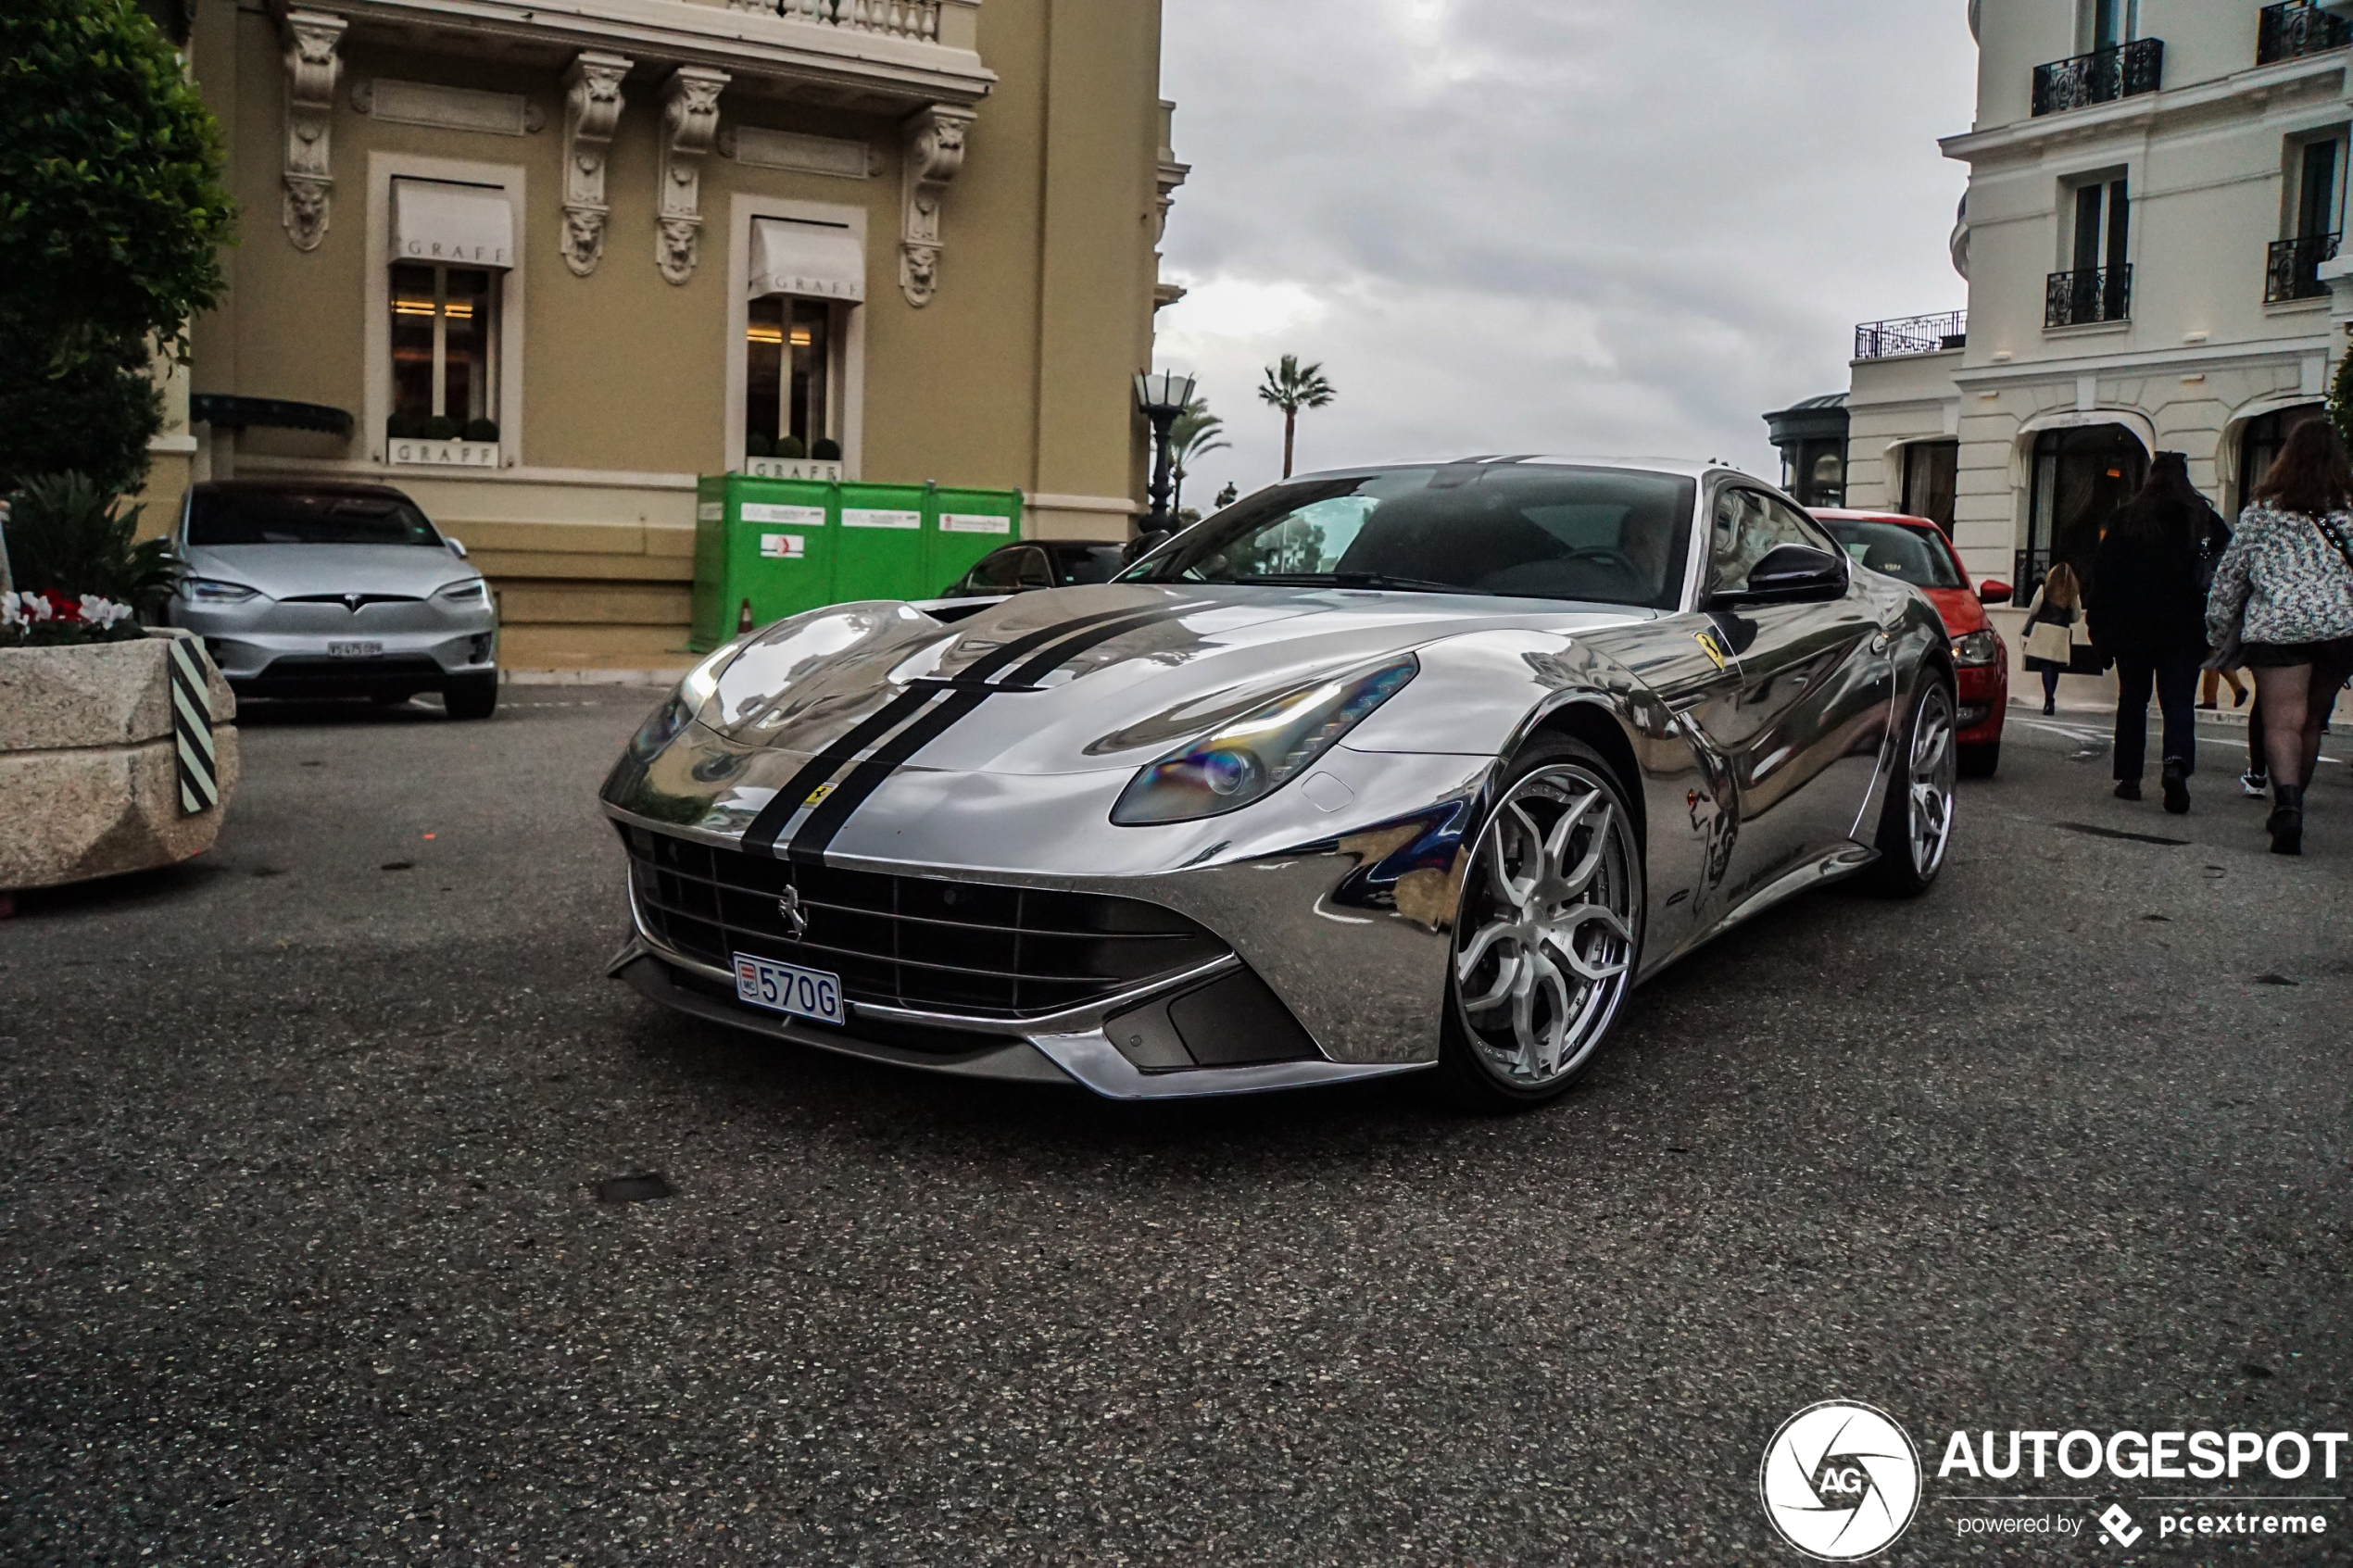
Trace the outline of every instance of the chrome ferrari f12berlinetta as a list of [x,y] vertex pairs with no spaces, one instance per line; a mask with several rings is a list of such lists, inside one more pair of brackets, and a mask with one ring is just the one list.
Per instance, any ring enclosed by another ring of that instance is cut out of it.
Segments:
[[1111,583],[979,602],[841,604],[780,621],[712,653],[635,734],[601,792],[626,847],[633,933],[613,971],[654,999],[701,1018],[865,1058],[965,1075],[1081,1085],[1109,1098],[1183,1097],[1274,1089],[1430,1069],[1457,1098],[1503,1109],[1555,1096],[1592,1064],[1632,987],[1735,923],[1823,882],[1862,872],[1901,897],[1935,881],[1953,834],[1955,671],[1941,618],[1915,589],[1866,570],[1772,486],[1716,464],[1553,458],[1478,459],[1314,474],[1263,491],[1160,544]]

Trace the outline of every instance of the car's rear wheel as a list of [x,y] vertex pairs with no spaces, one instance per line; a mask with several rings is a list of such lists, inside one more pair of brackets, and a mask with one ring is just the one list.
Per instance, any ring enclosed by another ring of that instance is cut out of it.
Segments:
[[1526,1109],[1558,1098],[1589,1069],[1634,982],[1644,919],[1644,866],[1635,819],[1615,770],[1593,749],[1571,739],[1545,736],[1516,758],[1471,845],[1451,950],[1439,1079],[1451,1098],[1470,1109],[1491,1112]]
[[1919,896],[1934,884],[1946,857],[1953,827],[1958,750],[1954,738],[1955,700],[1948,676],[1932,669],[1926,672],[1898,744],[1875,843],[1881,857],[1871,869],[1872,883],[1882,892],[1901,898]]
[[2002,743],[1997,740],[1959,746],[1957,753],[1957,771],[1960,777],[1974,779],[1993,778],[1998,771]]
[[448,717],[454,720],[472,721],[489,719],[495,711],[498,696],[497,676],[494,673],[462,676],[452,679],[444,688],[444,703]]

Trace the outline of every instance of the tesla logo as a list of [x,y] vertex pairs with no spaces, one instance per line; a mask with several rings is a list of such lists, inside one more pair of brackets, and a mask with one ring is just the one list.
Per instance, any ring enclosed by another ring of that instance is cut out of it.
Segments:
[[809,919],[797,887],[787,886],[777,899],[777,909],[786,926],[790,939],[798,942],[807,937]]
[[365,603],[365,596],[355,593],[349,593],[341,596],[348,611],[357,614]]

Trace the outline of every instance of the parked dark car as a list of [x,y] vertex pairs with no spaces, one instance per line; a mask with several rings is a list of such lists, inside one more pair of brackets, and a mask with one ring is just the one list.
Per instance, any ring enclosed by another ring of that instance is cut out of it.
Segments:
[[988,553],[963,576],[942,591],[941,597],[990,597],[1045,589],[1106,583],[1126,564],[1126,546],[1114,541],[1055,541],[1015,542]]

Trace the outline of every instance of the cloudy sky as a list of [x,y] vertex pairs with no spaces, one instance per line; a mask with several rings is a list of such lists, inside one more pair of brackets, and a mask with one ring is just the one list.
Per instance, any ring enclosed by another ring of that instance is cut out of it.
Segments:
[[1280,473],[1280,416],[1254,398],[1262,368],[1288,350],[1321,363],[1340,395],[1333,408],[1302,417],[1300,467],[1507,451],[1659,453],[1718,458],[1777,477],[1760,414],[1843,385],[1855,322],[1959,307],[1966,296],[1944,252],[1964,172],[1940,157],[1934,139],[1969,128],[1976,62],[1963,0],[1165,0],[1164,93],[1177,102],[1176,152],[1194,168],[1171,217],[1163,270],[1192,292],[1159,317],[1161,363],[1193,370],[1233,440],[1189,482],[1189,504],[1232,478],[1247,492]]

